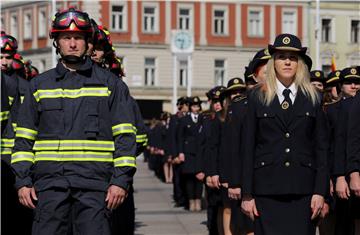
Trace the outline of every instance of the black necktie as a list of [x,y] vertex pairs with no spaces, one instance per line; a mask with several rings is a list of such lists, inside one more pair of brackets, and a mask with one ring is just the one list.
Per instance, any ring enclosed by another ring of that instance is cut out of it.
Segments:
[[292,102],[290,98],[290,93],[291,93],[290,89],[284,89],[283,93],[284,97],[285,98],[281,104],[281,106],[283,110],[287,110],[291,108],[292,106]]

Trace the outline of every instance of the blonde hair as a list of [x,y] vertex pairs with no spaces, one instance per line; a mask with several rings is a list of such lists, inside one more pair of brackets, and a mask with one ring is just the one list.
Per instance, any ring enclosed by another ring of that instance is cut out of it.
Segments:
[[[315,88],[311,85],[310,80],[310,74],[308,68],[303,59],[299,55],[298,60],[298,65],[294,81],[296,88],[301,90],[306,97],[311,100],[312,104],[314,105],[320,101],[320,98]],[[266,71],[266,78],[263,84],[260,89],[258,96],[260,100],[265,105],[269,106],[275,97],[277,88],[275,67],[274,60],[274,55],[272,55],[272,58],[268,60]]]

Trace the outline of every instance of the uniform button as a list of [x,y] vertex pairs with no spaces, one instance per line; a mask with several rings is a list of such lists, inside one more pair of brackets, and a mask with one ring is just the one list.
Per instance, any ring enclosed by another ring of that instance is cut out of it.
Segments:
[[285,150],[286,153],[289,153],[290,151],[289,147],[288,149],[287,147]]
[[264,113],[264,117],[267,117],[267,113]]
[[309,112],[306,112],[306,116],[309,116]]
[[290,162],[285,162],[285,166],[288,167],[290,166]]
[[261,162],[261,165],[264,166],[265,164],[265,162]]
[[285,135],[286,138],[289,138],[290,136],[289,132],[288,134],[287,132]]
[[307,165],[310,167],[313,165],[310,163]]

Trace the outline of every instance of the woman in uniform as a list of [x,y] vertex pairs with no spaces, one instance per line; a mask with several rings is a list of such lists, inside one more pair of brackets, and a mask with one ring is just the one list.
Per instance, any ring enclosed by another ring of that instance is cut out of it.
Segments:
[[265,83],[255,90],[249,97],[244,134],[245,143],[242,168],[242,193],[243,197],[242,206],[243,211],[255,221],[255,234],[280,235],[290,234],[295,235],[314,235],[317,221],[324,203],[324,197],[328,189],[329,182],[326,163],[328,143],[327,138],[327,128],[324,114],[322,110],[320,97],[316,90],[310,83],[309,66],[304,57],[307,48],[302,47],[299,38],[290,34],[282,34],[277,36],[273,45],[269,45],[268,49],[272,57],[268,62]]
[[200,114],[201,108],[201,103],[200,98],[196,96],[191,98],[190,105],[190,113],[186,116],[180,119],[179,123],[178,134],[178,146],[179,158],[182,163],[181,170],[185,183],[186,193],[189,200],[189,211],[201,211],[202,183],[196,177],[196,173],[198,173],[196,167],[197,159],[196,161],[197,147],[197,139],[199,136],[199,132],[201,125],[201,120],[202,118]]

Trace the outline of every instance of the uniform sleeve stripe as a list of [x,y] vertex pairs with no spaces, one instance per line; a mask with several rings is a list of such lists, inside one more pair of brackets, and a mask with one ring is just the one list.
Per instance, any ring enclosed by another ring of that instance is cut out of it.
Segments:
[[121,157],[114,159],[114,166],[117,167],[123,167],[127,166],[132,167],[136,167],[136,159],[135,157],[127,156],[123,156],[125,157]]
[[26,128],[21,127],[17,127],[16,130],[16,137],[20,137],[32,140],[35,140],[36,137],[38,132],[34,130]]
[[132,124],[128,123],[121,123],[123,124],[119,124],[112,127],[113,136],[115,136],[121,134],[129,133],[136,134],[136,129]]
[[34,161],[34,154],[31,152],[20,151],[20,152],[13,153],[12,156],[11,160],[11,164],[18,162],[27,161],[29,161],[33,163]]

